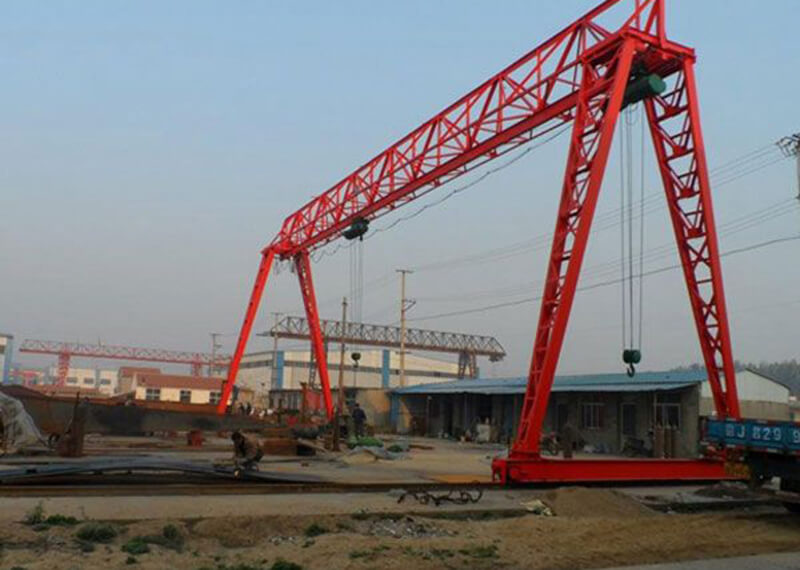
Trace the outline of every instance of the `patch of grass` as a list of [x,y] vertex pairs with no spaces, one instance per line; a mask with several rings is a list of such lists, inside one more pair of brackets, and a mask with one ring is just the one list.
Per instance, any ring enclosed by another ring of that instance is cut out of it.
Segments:
[[138,562],[138,560],[133,556],[128,556],[126,559],[125,563],[126,565],[130,565],[137,564]]
[[118,536],[118,532],[115,527],[107,523],[102,523],[92,522],[84,525],[77,531],[76,536],[79,540],[91,543],[108,543]]
[[359,559],[374,560],[377,556],[377,555],[390,549],[390,547],[386,545],[381,544],[370,549],[364,550],[354,550],[349,553],[349,558],[354,560]]
[[86,553],[92,552],[96,549],[94,543],[86,540],[78,539],[74,539],[77,545],[81,552]]
[[270,568],[270,570],[303,570],[302,566],[296,563],[292,562],[280,558],[274,562]]
[[484,546],[481,545],[459,550],[459,553],[473,558],[486,559],[498,557],[497,546],[493,544]]
[[144,539],[144,537],[138,536],[128,541],[120,547],[122,551],[132,555],[139,555],[149,553],[150,549],[148,543]]
[[279,558],[268,568],[262,564],[255,565],[248,563],[239,563],[232,565],[218,563],[215,568],[203,567],[198,570],[303,570],[302,565]]
[[440,549],[434,548],[429,551],[432,557],[441,559],[454,557],[456,553],[449,549]]
[[42,524],[45,519],[45,513],[43,503],[41,500],[32,510],[27,513],[24,519],[24,523],[31,526],[36,525]]
[[343,521],[337,521],[336,526],[337,530],[349,532],[355,531],[355,527],[351,524]]
[[43,523],[49,526],[72,526],[77,525],[79,521],[76,517],[71,516],[67,516],[59,514],[54,514],[56,515],[51,515],[44,519]]
[[180,552],[183,548],[184,538],[177,527],[171,524],[163,527],[161,535],[142,535],[133,537],[121,547],[122,551],[132,554],[144,554],[150,552],[150,544],[158,545],[173,550]]
[[313,523],[307,527],[304,532],[305,536],[311,538],[316,537],[329,532],[327,528],[316,523]]
[[351,513],[351,518],[355,520],[361,521],[368,520],[370,517],[369,513],[363,512],[357,512],[352,514]]

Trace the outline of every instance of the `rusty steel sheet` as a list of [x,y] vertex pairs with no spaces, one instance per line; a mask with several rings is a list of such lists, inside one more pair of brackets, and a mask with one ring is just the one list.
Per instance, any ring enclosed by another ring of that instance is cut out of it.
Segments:
[[[216,415],[213,406],[199,405],[196,411],[191,404],[175,404],[171,406],[154,406],[138,401],[133,405],[126,405],[118,400],[108,399],[86,398],[87,411],[85,433],[131,436],[142,435],[149,433],[198,430],[215,432],[239,430],[259,431],[274,426],[254,417],[239,415]],[[62,434],[72,419],[76,398],[45,395],[21,386],[0,386],[1,392],[20,401],[41,431],[47,434]]]
[[113,458],[95,458],[59,463],[37,464],[29,464],[14,468],[0,470],[0,485],[9,485],[36,482],[45,482],[49,479],[60,479],[88,475],[102,475],[122,474],[134,477],[138,474],[151,473],[178,473],[206,477],[254,482],[275,483],[322,483],[322,479],[313,475],[237,469],[233,466],[215,464],[208,462],[190,461],[151,457],[117,457]]

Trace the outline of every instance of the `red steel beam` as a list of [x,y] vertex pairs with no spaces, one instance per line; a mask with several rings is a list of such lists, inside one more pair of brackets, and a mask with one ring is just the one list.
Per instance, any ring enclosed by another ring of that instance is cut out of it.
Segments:
[[612,482],[639,481],[710,481],[736,478],[726,473],[722,460],[674,459],[553,459],[527,457],[525,458],[507,458],[495,459],[492,465],[493,479],[504,484],[521,483],[576,483],[601,481]]
[[[284,260],[301,251],[318,247],[335,238],[355,220],[361,218],[372,219],[389,212],[476,166],[474,162],[483,163],[537,136],[532,130],[551,121],[562,124],[570,120],[580,82],[579,65],[591,52],[608,39],[623,33],[641,32],[668,44],[663,36],[663,0],[634,0],[632,13],[627,14],[618,30],[612,34],[600,22],[622,0],[608,0],[512,64],[416,129],[288,217],[270,245]],[[674,49],[687,49],[670,43]]]

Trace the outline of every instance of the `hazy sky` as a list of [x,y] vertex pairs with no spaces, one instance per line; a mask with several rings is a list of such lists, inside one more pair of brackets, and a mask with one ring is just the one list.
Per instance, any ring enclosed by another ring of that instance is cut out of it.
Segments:
[[[284,217],[401,136],[589,9],[595,1],[576,0],[560,2],[113,2],[4,2],[0,8],[0,75],[3,79],[0,149],[0,328],[17,336],[208,351],[210,331],[224,332],[225,350],[232,350],[263,245],[272,239]],[[539,305],[533,301],[497,310],[433,319],[423,317],[539,296],[552,229],[564,166],[565,136],[445,203],[364,242],[364,320],[387,323],[397,321],[397,267],[420,268],[408,280],[414,326],[496,335],[510,353],[498,366],[482,363],[484,374],[519,375],[527,368]],[[712,178],[722,251],[800,232],[800,209],[786,201],[797,193],[794,165],[787,159],[743,178],[739,158],[800,129],[797,107],[800,4],[795,1],[674,0],[667,3],[669,37],[698,49],[697,75],[707,152],[711,168],[735,161]],[[723,265],[736,357],[745,360],[797,358],[797,323],[800,319],[800,240],[724,258]],[[646,278],[642,368],[657,369],[700,360],[681,273],[669,271]],[[621,370],[620,285],[579,292],[560,366],[561,373]],[[349,253],[343,251],[314,265],[322,317],[338,318],[340,297],[349,291]],[[591,236],[582,285],[619,277],[619,227],[612,224]],[[295,276],[285,271],[270,280],[257,331],[271,322],[270,310],[299,314],[301,306]],[[645,220],[647,252],[671,241],[661,195]],[[598,217],[619,205],[619,164],[615,145],[598,210]],[[527,242],[539,247],[517,247],[501,260],[478,255],[478,262],[448,263],[455,259]],[[649,270],[676,263],[674,248],[663,249],[645,265]],[[661,191],[648,154],[647,193]],[[256,337],[249,347],[262,349],[269,343]],[[422,204],[411,204],[397,214],[409,214]],[[775,150],[754,165],[780,157]],[[382,228],[393,221],[388,216],[373,225]]]

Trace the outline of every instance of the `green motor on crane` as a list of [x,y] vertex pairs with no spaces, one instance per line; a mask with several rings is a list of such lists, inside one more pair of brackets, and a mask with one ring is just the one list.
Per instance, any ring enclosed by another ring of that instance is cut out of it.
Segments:
[[369,225],[369,220],[362,218],[357,218],[352,223],[349,228],[342,233],[343,237],[348,240],[359,239],[363,239],[363,235],[367,232]]
[[663,93],[666,89],[666,84],[660,76],[654,73],[643,75],[631,80],[627,86],[624,95],[622,107],[624,108],[630,105]]

